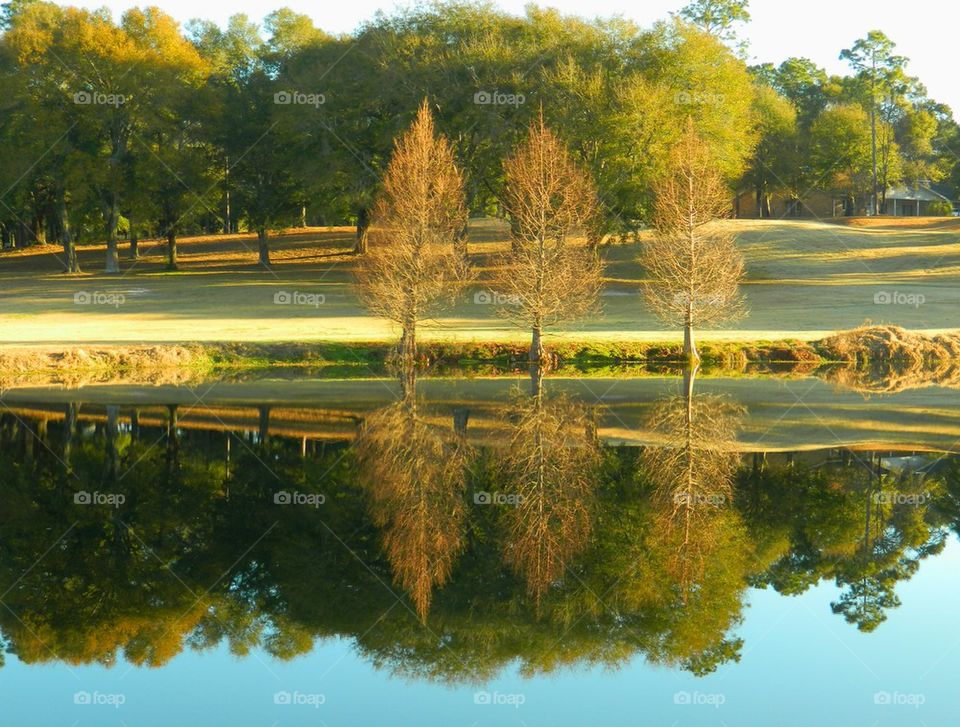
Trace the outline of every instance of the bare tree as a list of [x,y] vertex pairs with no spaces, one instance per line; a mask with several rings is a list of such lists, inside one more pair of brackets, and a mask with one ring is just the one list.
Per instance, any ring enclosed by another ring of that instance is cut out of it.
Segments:
[[403,398],[398,402],[367,417],[356,445],[361,481],[370,497],[371,516],[383,532],[383,546],[398,584],[408,592],[422,621],[426,621],[432,601],[433,589],[446,583],[464,544],[465,521],[464,494],[470,450],[464,439],[450,429],[441,429],[428,422],[419,410],[412,366],[408,366],[402,376]]
[[656,403],[647,418],[647,426],[656,443],[644,448],[640,462],[642,471],[655,485],[654,498],[657,540],[672,554],[667,564],[670,575],[677,579],[685,598],[691,586],[702,577],[707,557],[714,552],[722,538],[723,527],[720,516],[732,502],[734,476],[741,460],[734,443],[746,410],[726,397],[692,393],[696,368],[685,373],[685,394],[664,399]]
[[569,562],[587,546],[592,530],[591,514],[595,497],[596,473],[600,460],[600,446],[593,432],[593,423],[585,408],[564,397],[544,398],[542,384],[538,383],[534,397],[517,399],[510,414],[514,424],[511,439],[502,459],[504,480],[515,501],[506,514],[505,560],[517,574],[525,579],[528,593],[538,605],[550,586],[564,576]]
[[499,287],[508,304],[502,309],[505,314],[531,329],[532,335],[529,357],[532,364],[538,365],[543,357],[542,331],[545,327],[582,317],[597,308],[602,280],[602,264],[595,254],[584,246],[575,247],[568,241],[574,231],[588,229],[597,212],[597,198],[594,186],[588,174],[576,166],[562,142],[545,126],[542,113],[531,125],[526,139],[505,163],[506,181],[505,203],[511,220],[513,242]]
[[370,235],[370,247],[361,264],[358,280],[361,299],[371,312],[396,322],[402,328],[401,357],[410,361],[416,356],[416,329],[419,322],[430,318],[452,303],[465,273],[461,258],[455,253],[454,243],[466,222],[462,175],[455,164],[452,148],[443,136],[437,136],[428,103],[424,100],[411,127],[396,142],[392,157],[383,180],[383,190],[375,204]]
[[736,236],[716,223],[729,215],[731,195],[713,159],[708,146],[696,133],[692,121],[688,120],[685,134],[672,153],[668,174],[655,186],[654,236],[644,246],[640,260],[652,281],[645,288],[645,298],[656,315],[671,325],[681,325],[684,330],[684,356],[694,363],[700,359],[694,340],[694,328],[736,318],[743,313],[743,299],[738,287],[744,272],[743,259],[736,247]]

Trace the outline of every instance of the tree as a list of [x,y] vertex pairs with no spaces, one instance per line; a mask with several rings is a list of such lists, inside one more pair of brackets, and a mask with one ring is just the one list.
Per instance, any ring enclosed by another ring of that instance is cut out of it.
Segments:
[[359,464],[360,480],[369,494],[372,519],[383,532],[383,546],[398,584],[409,592],[419,616],[425,623],[431,606],[433,589],[447,582],[457,558],[463,548],[466,519],[464,492],[469,450],[464,439],[453,431],[438,428],[419,410],[413,366],[409,361],[401,375],[403,395],[400,401],[367,417],[354,448]]
[[[172,19],[153,9],[130,11],[127,21],[129,30],[142,46],[164,51],[152,64],[156,88],[149,108],[144,110],[143,133],[136,137],[136,147],[141,157],[137,168],[144,199],[139,206],[149,209],[160,230],[167,237],[167,269],[177,270],[176,236],[192,212],[211,212],[211,203],[207,198],[216,183],[210,150],[200,130],[204,99],[200,91],[209,75],[209,68],[194,46],[184,41]],[[131,244],[135,233],[131,230]]]
[[840,58],[849,62],[863,84],[870,119],[872,158],[872,194],[871,198],[872,214],[879,214],[878,141],[878,115],[885,96],[892,102],[898,84],[902,83],[907,59],[892,52],[896,44],[880,31],[874,30],[869,32],[866,38],[857,40],[852,48],[845,49],[840,53]]
[[572,559],[585,549],[590,539],[600,452],[598,440],[591,435],[592,421],[584,407],[564,397],[546,400],[538,371],[534,376],[535,389],[532,397],[517,399],[509,417],[513,424],[509,445],[502,454],[502,479],[514,501],[506,514],[505,559],[512,569],[525,580],[528,594],[539,609],[542,599],[552,584],[564,577]]
[[429,104],[424,100],[412,125],[397,141],[383,181],[383,190],[375,205],[371,247],[361,266],[358,276],[359,291],[364,304],[373,312],[399,324],[402,331],[400,355],[406,362],[416,357],[416,332],[418,324],[450,304],[464,277],[465,271],[460,258],[455,252],[454,242],[466,220],[462,176],[454,161],[452,149],[446,138],[436,134]]
[[529,356],[531,366],[541,365],[544,355],[542,332],[545,327],[581,317],[596,307],[602,282],[602,265],[596,255],[584,247],[574,247],[569,239],[575,230],[585,230],[591,223],[597,211],[596,193],[589,176],[575,165],[563,144],[546,126],[542,114],[530,125],[527,137],[504,164],[506,180],[505,203],[511,222],[513,244],[505,262],[505,272],[499,286],[510,303],[504,310],[505,314],[531,329],[532,335]]
[[644,245],[641,262],[651,280],[644,290],[646,299],[656,315],[669,324],[682,325],[684,332],[684,357],[696,363],[700,358],[694,340],[694,327],[736,318],[742,309],[742,298],[738,288],[744,273],[744,260],[736,248],[734,235],[716,224],[718,220],[728,216],[730,211],[730,194],[715,165],[712,155],[689,121],[683,138],[673,152],[669,173],[657,184],[653,235]]
[[799,161],[796,154],[791,154],[797,143],[796,112],[791,104],[770,87],[763,86],[758,88],[754,101],[758,124],[759,141],[744,180],[753,187],[761,217],[771,218],[770,196],[775,192],[789,191],[796,195],[802,194],[804,190],[791,190],[790,180]]
[[858,197],[864,195],[869,188],[872,168],[870,127],[866,112],[857,104],[842,104],[826,109],[814,123],[810,132],[811,158],[818,179],[830,183],[845,194],[845,215],[855,215],[858,208]]
[[724,42],[731,42],[736,41],[736,32],[733,27],[740,23],[746,23],[750,21],[751,17],[748,10],[749,0],[694,0],[680,10],[680,16],[702,30],[717,37]]

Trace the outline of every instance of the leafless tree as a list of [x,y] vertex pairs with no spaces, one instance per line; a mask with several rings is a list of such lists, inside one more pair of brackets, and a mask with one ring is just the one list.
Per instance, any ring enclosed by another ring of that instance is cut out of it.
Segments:
[[668,567],[685,591],[702,576],[706,558],[715,548],[724,530],[717,518],[732,502],[734,477],[741,458],[733,445],[744,414],[744,408],[723,396],[693,394],[696,368],[686,371],[684,394],[667,398],[656,403],[647,417],[647,427],[657,443],[645,448],[641,456],[641,469],[655,485],[654,496],[657,538],[673,552]]
[[576,230],[587,231],[597,213],[597,198],[594,186],[588,174],[576,166],[562,142],[545,126],[542,113],[531,125],[526,139],[505,163],[506,183],[505,204],[511,220],[513,243],[498,286],[507,303],[502,312],[533,331],[529,356],[531,364],[538,364],[543,358],[542,330],[546,327],[582,317],[596,308],[602,283],[602,265],[596,254],[582,245],[574,246],[569,239]]
[[372,518],[383,531],[383,545],[397,583],[409,593],[421,620],[426,621],[432,601],[433,588],[446,584],[457,557],[462,552],[465,523],[464,494],[469,451],[465,441],[450,429],[443,429],[431,424],[419,409],[411,366],[403,375],[403,398],[395,404],[376,412],[366,419],[355,447],[360,467],[361,481],[369,495]]
[[569,563],[588,543],[592,530],[591,513],[595,496],[596,471],[600,458],[599,444],[593,434],[592,422],[584,407],[562,396],[546,400],[541,385],[533,397],[517,397],[510,414],[514,424],[511,439],[503,457],[504,480],[514,500],[505,516],[508,531],[505,541],[505,559],[514,571],[526,580],[528,593],[538,605],[550,586],[564,576]]
[[700,359],[694,340],[694,328],[736,318],[743,312],[743,299],[739,289],[744,270],[743,259],[736,247],[736,237],[716,221],[729,216],[731,195],[712,157],[708,144],[697,135],[692,122],[688,120],[686,131],[672,154],[668,173],[655,187],[654,235],[644,246],[641,261],[651,280],[645,288],[645,297],[656,315],[669,324],[682,326],[684,331],[684,356],[694,363]]
[[416,331],[418,323],[432,317],[452,303],[465,275],[465,268],[453,245],[466,222],[462,175],[455,163],[452,149],[445,137],[436,135],[432,115],[425,99],[410,129],[396,141],[394,151],[383,180],[383,189],[374,206],[369,251],[363,258],[358,275],[359,293],[368,310],[399,324],[402,332],[400,357],[411,360],[416,356]]

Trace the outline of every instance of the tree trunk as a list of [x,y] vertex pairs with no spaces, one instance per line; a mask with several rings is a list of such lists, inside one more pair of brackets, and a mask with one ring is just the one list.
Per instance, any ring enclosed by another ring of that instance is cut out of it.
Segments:
[[356,231],[355,245],[353,250],[354,254],[361,255],[367,253],[370,221],[368,209],[364,207],[359,210],[357,214]]
[[454,249],[459,258],[466,264],[469,260],[469,256],[467,238],[468,228],[465,223],[459,232],[458,232],[454,242]]
[[258,407],[258,436],[260,444],[266,444],[269,439],[269,435],[270,415],[271,407],[262,405]]
[[81,272],[78,260],[75,242],[71,234],[65,198],[64,194],[59,194],[57,213],[65,259],[66,273],[77,273]]
[[544,366],[540,363],[531,363],[529,369],[531,384],[531,396],[539,399],[542,396],[543,392]]
[[233,232],[231,218],[231,198],[229,186],[230,182],[230,171],[229,156],[224,159],[224,203],[223,234],[230,234]]
[[167,237],[167,263],[166,270],[175,271],[178,269],[177,258],[177,251],[176,232],[172,229],[168,229],[166,237]]
[[138,237],[132,214],[129,218],[129,258],[136,261],[139,257],[139,252]]
[[300,212],[300,228],[307,228],[307,210],[306,205],[301,205]]
[[693,330],[692,315],[688,312],[687,318],[684,325],[684,342],[683,353],[684,357],[689,363],[694,364],[699,363],[701,359],[695,343]]
[[416,333],[416,325],[415,321],[409,321],[403,324],[403,330],[400,345],[400,354],[402,360],[405,364],[415,362],[417,352]]
[[542,366],[545,352],[542,342],[542,331],[541,326],[538,321],[532,328],[532,335],[529,353],[529,360],[531,365]]
[[258,241],[259,263],[265,267],[269,268],[270,266],[268,230],[264,227],[262,227],[257,229]]
[[108,206],[106,212],[106,245],[107,243],[105,273],[119,273],[119,265],[117,245],[117,227],[119,214],[115,202],[111,202]]

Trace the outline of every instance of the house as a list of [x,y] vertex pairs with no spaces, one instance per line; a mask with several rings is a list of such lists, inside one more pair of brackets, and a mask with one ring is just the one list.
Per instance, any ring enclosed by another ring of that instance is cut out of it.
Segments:
[[[868,215],[872,206],[868,195],[862,194],[853,199],[844,193],[827,190],[812,191],[801,199],[788,195],[773,194],[768,198],[769,214],[761,215],[760,203],[753,189],[740,191],[734,199],[734,215],[739,218],[755,219],[767,216],[773,219],[805,218],[822,219],[855,215]],[[888,188],[885,204],[881,201],[881,214],[896,216],[928,216],[930,203],[939,201],[951,204],[957,215],[960,210],[960,205],[949,198],[950,189],[936,185],[920,184],[915,186],[900,185]],[[847,208],[852,202],[852,209]]]
[[953,201],[926,183],[912,186],[900,185],[888,189],[885,198],[885,203],[881,203],[881,214],[886,214],[894,216],[927,216],[930,202],[945,202],[956,208]]
[[[824,191],[812,191],[802,199],[789,195],[774,194],[769,196],[769,217],[773,219],[804,218],[820,219],[843,216],[847,199],[846,195]],[[761,218],[761,208],[754,190],[746,190],[738,193],[734,200],[734,213],[737,218]]]

